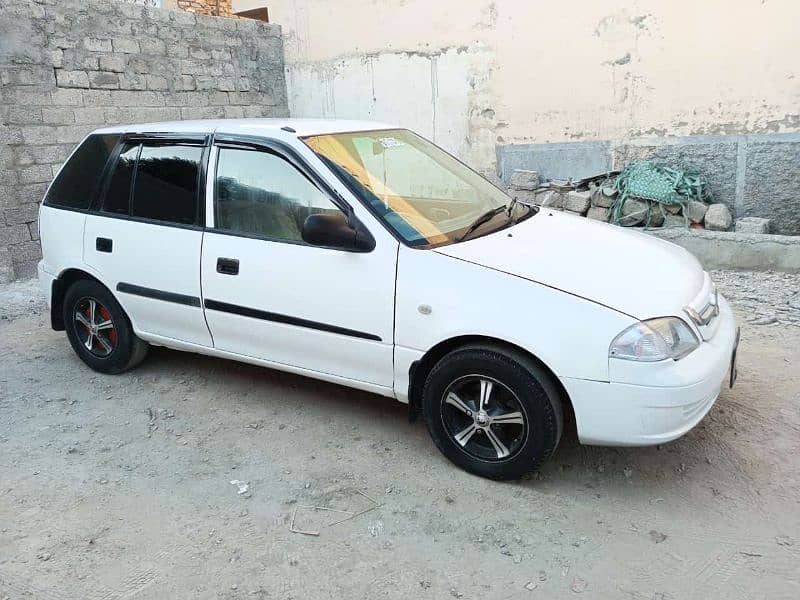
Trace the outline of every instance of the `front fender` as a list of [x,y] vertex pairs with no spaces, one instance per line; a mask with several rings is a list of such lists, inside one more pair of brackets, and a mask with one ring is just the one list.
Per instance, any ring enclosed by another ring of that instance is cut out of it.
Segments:
[[402,247],[399,254],[397,288],[395,342],[398,348],[397,355],[422,355],[442,341],[462,336],[482,336],[501,340],[524,349],[541,361],[557,376],[604,381],[609,379],[608,347],[614,336],[636,321],[631,317],[586,299],[512,275],[434,252]]

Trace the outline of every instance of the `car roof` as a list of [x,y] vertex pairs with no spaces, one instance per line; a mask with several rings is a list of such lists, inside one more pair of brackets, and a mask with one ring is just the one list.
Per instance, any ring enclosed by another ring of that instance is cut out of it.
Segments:
[[249,119],[214,119],[159,122],[112,126],[95,130],[94,133],[198,133],[202,134],[221,133],[261,136],[276,132],[287,127],[295,130],[298,136],[304,136],[386,129],[397,129],[396,125],[378,122],[361,120],[327,119],[263,118],[253,118]]

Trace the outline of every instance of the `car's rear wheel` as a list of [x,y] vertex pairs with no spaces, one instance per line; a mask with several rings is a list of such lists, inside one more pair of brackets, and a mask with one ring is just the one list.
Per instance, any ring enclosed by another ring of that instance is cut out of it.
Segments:
[[471,473],[494,479],[515,479],[536,468],[554,452],[560,438],[563,420],[559,391],[548,372],[528,357],[499,347],[487,346],[470,346],[453,351],[441,359],[429,373],[423,391],[423,408],[428,428],[435,443],[448,459]]
[[90,280],[80,280],[71,285],[65,294],[63,308],[63,318],[68,338],[76,354],[89,366],[96,371],[112,374],[120,373],[136,366],[144,359],[148,348],[148,344],[136,336],[125,312],[110,292],[100,283]]

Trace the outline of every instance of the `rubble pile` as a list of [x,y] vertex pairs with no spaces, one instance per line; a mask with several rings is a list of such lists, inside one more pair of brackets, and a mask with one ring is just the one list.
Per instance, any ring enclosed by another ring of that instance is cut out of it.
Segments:
[[[648,227],[652,228],[687,227],[717,231],[730,231],[734,225],[733,216],[727,205],[708,201],[711,196],[702,190],[686,190],[676,186],[676,191],[670,190],[671,196],[666,200],[659,201],[638,197],[620,185],[620,170],[576,181],[552,181],[542,182],[538,172],[531,170],[514,170],[509,183],[509,194],[520,202],[545,207],[627,227]],[[748,217],[736,220],[735,231],[745,233],[769,233],[769,219]]]

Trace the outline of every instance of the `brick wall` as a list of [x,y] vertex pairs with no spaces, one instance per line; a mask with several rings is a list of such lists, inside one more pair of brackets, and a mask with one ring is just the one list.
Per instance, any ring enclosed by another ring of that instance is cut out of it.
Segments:
[[175,0],[176,6],[183,10],[208,15],[228,16],[229,17],[233,15],[231,0]]
[[70,151],[91,129],[111,124],[195,118],[288,116],[280,27],[256,21],[203,16],[183,11],[166,11],[113,0],[22,0],[4,5],[0,15],[0,244],[0,278],[31,276],[40,257],[37,222],[38,204],[50,180]]

